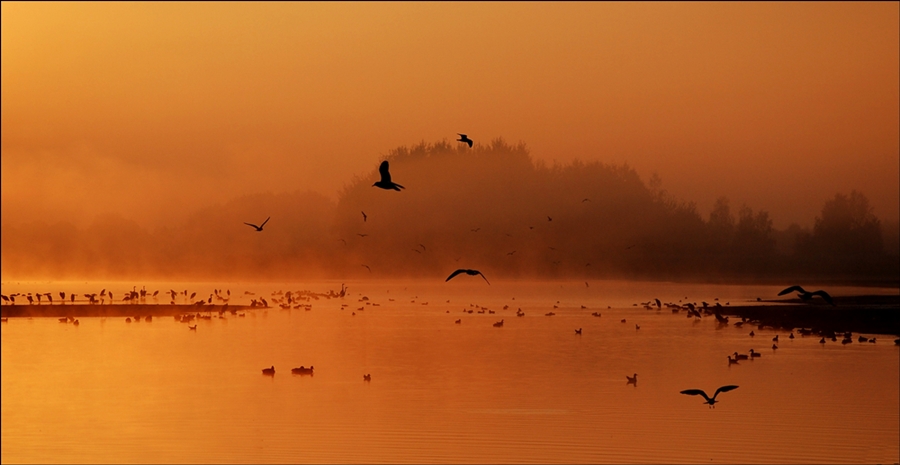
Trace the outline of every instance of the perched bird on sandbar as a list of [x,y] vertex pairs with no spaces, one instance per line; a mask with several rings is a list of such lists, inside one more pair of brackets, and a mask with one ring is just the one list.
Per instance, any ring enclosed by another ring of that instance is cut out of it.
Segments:
[[269,221],[270,217],[268,217],[262,224],[258,226],[254,224],[246,223],[245,221],[244,225],[245,224],[254,228],[255,228],[256,232],[260,232],[263,231],[263,228],[265,224]]
[[457,134],[461,136],[457,141],[467,143],[470,148],[474,145],[472,140],[468,138],[466,134],[459,133]]
[[695,389],[684,390],[679,393],[689,395],[700,395],[706,399],[706,404],[709,404],[710,408],[714,408],[714,404],[718,401],[715,400],[719,393],[723,392],[727,392],[735,389],[740,386],[734,385],[727,385],[719,388],[715,391],[714,395],[711,399],[703,390]]
[[381,180],[373,184],[373,187],[378,187],[382,189],[389,190],[394,190],[399,191],[405,188],[404,186],[394,183],[391,179],[391,175],[389,171],[389,162],[386,160],[381,163],[379,167],[379,171],[381,176]]
[[464,273],[473,276],[477,275],[481,275],[484,280],[490,285],[489,281],[486,278],[480,271],[472,269],[458,269],[451,274],[445,281],[446,282],[458,275]]
[[275,373],[274,365],[269,368],[266,368],[262,369],[262,374],[267,375],[274,375]]
[[779,296],[785,295],[796,291],[799,293],[798,296],[801,300],[805,301],[809,301],[815,296],[820,296],[828,303],[833,306],[835,305],[831,297],[828,293],[823,290],[819,290],[811,292],[806,291],[800,285],[796,285],[787,288],[778,293]]

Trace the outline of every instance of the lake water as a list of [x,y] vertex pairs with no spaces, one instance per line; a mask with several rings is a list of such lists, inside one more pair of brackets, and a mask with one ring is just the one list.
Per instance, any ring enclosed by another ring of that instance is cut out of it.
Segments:
[[[774,298],[779,287],[617,282],[485,282],[478,277],[459,276],[450,282],[350,282],[346,298],[312,300],[312,310],[271,308],[197,322],[196,332],[169,317],[128,324],[121,318],[80,318],[80,326],[58,322],[56,318],[12,319],[2,327],[2,462],[154,463],[167,462],[353,462],[447,462],[514,463],[534,462],[795,463],[900,462],[900,350],[889,336],[877,336],[877,343],[820,344],[817,336],[790,338],[782,331],[719,327],[711,317],[696,321],[670,311],[649,311],[632,304],[650,300],[744,304],[759,297]],[[188,289],[203,297],[215,288],[232,290],[232,304],[250,302],[246,290],[271,300],[273,291],[340,290],[340,283],[143,283],[149,290]],[[129,292],[135,283],[2,283],[4,292]],[[730,383],[741,387],[720,395],[714,409],[698,398],[678,392],[696,387],[710,392]],[[753,348],[764,356],[729,367],[725,356]],[[898,293],[897,289],[830,288],[832,295]],[[291,375],[290,367],[315,365],[314,376]],[[275,366],[275,376],[263,376],[261,368]],[[639,373],[636,386],[625,383],[632,373]],[[775,334],[780,336],[779,350],[770,349]],[[497,312],[480,314],[474,304]]]

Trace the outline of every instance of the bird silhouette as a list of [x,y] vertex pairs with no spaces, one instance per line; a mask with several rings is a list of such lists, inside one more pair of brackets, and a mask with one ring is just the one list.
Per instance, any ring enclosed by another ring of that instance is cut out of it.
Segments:
[[815,296],[820,296],[828,303],[833,306],[835,305],[831,297],[828,293],[823,290],[819,290],[811,292],[806,291],[800,285],[796,285],[787,288],[778,293],[779,296],[785,295],[795,291],[799,292],[798,296],[801,300],[805,301],[809,301]]
[[364,219],[364,223],[365,222],[367,221],[367,216],[364,211],[361,211],[362,215]]
[[366,234],[358,233],[357,235],[361,237],[363,237],[363,238],[368,236],[368,234]]
[[389,164],[387,160],[386,160],[381,163],[379,167],[379,171],[381,176],[381,180],[373,184],[373,187],[378,187],[382,189],[389,190],[394,190],[399,191],[405,188],[404,186],[392,182],[391,177],[389,170]]
[[464,273],[473,276],[477,275],[481,275],[484,280],[490,285],[489,281],[486,278],[480,271],[472,269],[458,269],[451,274],[445,281],[446,282],[458,275]]
[[364,264],[360,266],[367,268],[371,274],[371,268],[367,265]]
[[709,397],[703,390],[695,389],[684,390],[679,393],[689,395],[701,395],[706,401],[705,403],[709,405],[712,409],[716,402],[716,398],[720,392],[727,392],[735,389],[740,386],[734,385],[727,385],[721,387],[716,390],[712,398]]
[[627,384],[632,384],[636,385],[637,381],[637,373],[634,373],[633,377],[628,377],[626,374]]
[[247,222],[243,223],[254,228],[258,232],[264,231],[263,230],[263,228],[268,221],[269,221],[270,217],[268,217],[262,224],[258,226],[254,224],[246,223]]
[[457,141],[467,143],[470,148],[474,145],[472,140],[468,138],[466,134],[459,133],[457,134],[461,136]]

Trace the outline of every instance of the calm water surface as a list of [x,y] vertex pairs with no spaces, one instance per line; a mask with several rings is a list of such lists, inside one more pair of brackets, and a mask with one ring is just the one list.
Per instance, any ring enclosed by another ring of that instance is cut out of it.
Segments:
[[[347,298],[312,300],[312,310],[270,308],[224,319],[200,320],[196,333],[172,318],[127,324],[123,318],[80,318],[80,326],[59,323],[55,318],[13,319],[2,326],[2,462],[13,462],[542,462],[839,463],[900,462],[900,350],[889,336],[878,337],[878,343],[818,344],[819,337],[787,338],[787,332],[718,327],[712,317],[697,321],[667,311],[648,311],[631,304],[652,299],[741,303],[774,296],[779,289],[768,286],[729,286],[623,282],[492,282],[457,278],[449,283],[395,282],[350,283]],[[146,283],[148,290],[188,289],[203,297],[215,288],[232,290],[232,304],[250,302],[245,290],[270,299],[274,290],[340,290],[340,283]],[[105,287],[122,296],[134,283],[3,283],[3,292],[95,292]],[[741,388],[720,395],[715,410],[678,391],[695,387],[710,392],[729,383]],[[729,367],[725,356],[754,348],[764,356]],[[832,294],[897,293],[897,289],[828,288]],[[314,376],[291,375],[290,367],[315,365]],[[472,304],[495,310],[495,314],[464,313]],[[261,368],[275,365],[275,377],[262,376]],[[627,385],[625,375],[639,374],[638,385]],[[773,335],[780,334],[779,350],[771,350]]]

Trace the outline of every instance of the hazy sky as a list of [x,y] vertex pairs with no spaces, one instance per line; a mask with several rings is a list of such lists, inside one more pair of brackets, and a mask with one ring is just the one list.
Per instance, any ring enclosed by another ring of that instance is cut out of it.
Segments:
[[114,212],[148,226],[179,219],[197,208],[248,194],[312,189],[333,197],[354,176],[373,172],[381,156],[397,146],[455,138],[459,131],[484,144],[495,137],[527,144],[536,159],[565,162],[577,159],[631,164],[646,179],[657,172],[666,188],[680,199],[696,201],[705,217],[718,195],[770,212],[778,228],[795,221],[809,226],[825,201],[838,192],[863,191],[882,219],[897,221],[900,204],[900,3],[747,3],[743,4],[579,3],[400,3],[221,3],[2,3],[2,220],[88,221],[97,214]]

